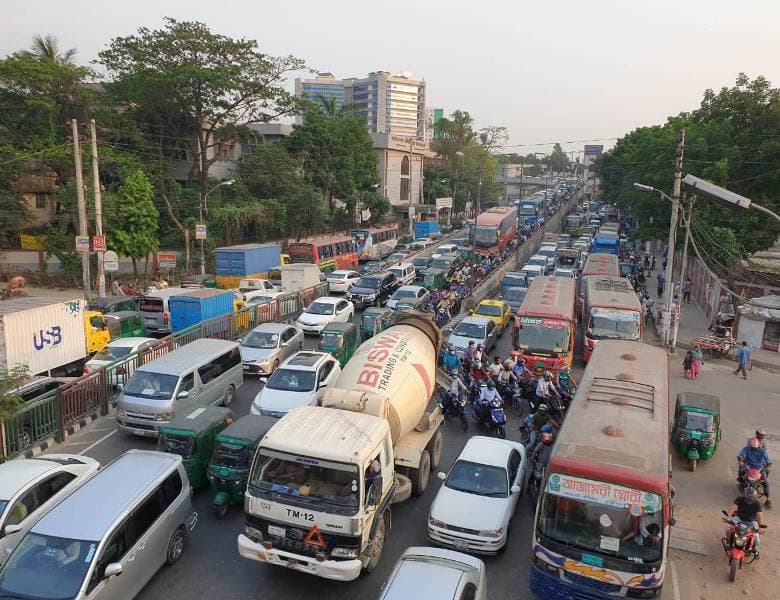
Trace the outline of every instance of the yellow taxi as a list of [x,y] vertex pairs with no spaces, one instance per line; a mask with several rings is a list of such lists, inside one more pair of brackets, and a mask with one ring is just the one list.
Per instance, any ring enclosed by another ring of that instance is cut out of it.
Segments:
[[510,305],[501,300],[485,299],[480,302],[470,314],[490,319],[496,324],[498,335],[502,335],[507,326],[511,323],[512,317],[512,311]]

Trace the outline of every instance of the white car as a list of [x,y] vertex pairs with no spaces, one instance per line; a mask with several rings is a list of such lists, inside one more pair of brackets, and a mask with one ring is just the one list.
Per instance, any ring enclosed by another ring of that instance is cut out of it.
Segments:
[[536,277],[545,275],[545,269],[537,265],[526,264],[520,271],[521,275],[525,277],[527,282],[527,285],[530,286],[530,282]]
[[447,474],[439,473],[438,477],[444,481],[430,508],[428,522],[428,537],[437,544],[468,552],[494,554],[506,545],[511,521],[524,484],[526,464],[525,448],[521,443],[481,436],[473,436],[467,443]]
[[249,305],[254,305],[260,303],[267,302],[282,294],[280,290],[276,288],[271,289],[259,289],[243,293],[243,300]]
[[8,461],[0,465],[0,531],[4,532],[0,540],[0,565],[7,557],[22,538],[48,510],[97,472],[101,463],[89,457],[69,454],[49,454],[30,459]]
[[269,378],[262,390],[256,396],[249,411],[253,414],[277,417],[281,417],[294,408],[307,405],[316,405],[325,393],[326,388],[334,383],[342,371],[338,362],[330,353],[321,352],[303,351],[295,354],[280,365]]
[[343,293],[347,292],[350,288],[362,275],[356,271],[350,270],[337,270],[330,273],[326,278],[330,292],[339,292]]
[[[140,352],[157,344],[159,340],[154,338],[142,337],[130,337],[126,338],[120,338],[112,341],[103,349],[95,354],[85,365],[87,372],[92,373],[134,353]],[[109,381],[110,385],[126,382],[132,374],[134,369],[137,365],[137,361],[129,361],[126,365],[120,366],[110,372],[111,379],[116,377],[119,381]]]
[[530,257],[527,262],[527,265],[535,265],[539,266],[547,272],[548,266],[548,260],[546,256],[538,254],[535,254]]
[[576,275],[573,269],[560,268],[556,268],[553,273],[553,276],[563,278],[576,279]]
[[330,297],[320,297],[310,304],[307,308],[296,320],[298,327],[306,333],[313,334],[319,334],[326,325],[335,322],[351,322],[355,312],[355,308],[353,303],[342,298]]

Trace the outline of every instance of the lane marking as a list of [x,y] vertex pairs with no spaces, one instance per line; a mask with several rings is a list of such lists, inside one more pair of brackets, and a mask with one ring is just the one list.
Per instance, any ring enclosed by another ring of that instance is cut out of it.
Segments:
[[91,444],[86,448],[78,453],[78,455],[83,455],[90,450],[100,444],[111,436],[115,434],[118,430],[114,429],[104,436],[100,438]]
[[91,443],[88,441],[85,441],[81,442],[69,442],[64,444],[64,447],[79,445],[85,445]]
[[671,562],[672,583],[674,600],[681,600],[680,590],[679,589],[679,585],[675,563]]

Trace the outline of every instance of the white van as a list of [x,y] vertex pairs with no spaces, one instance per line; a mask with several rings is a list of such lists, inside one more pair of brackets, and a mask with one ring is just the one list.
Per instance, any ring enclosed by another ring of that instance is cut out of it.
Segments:
[[412,263],[400,263],[391,267],[387,270],[394,274],[401,285],[408,285],[414,283],[416,271]]

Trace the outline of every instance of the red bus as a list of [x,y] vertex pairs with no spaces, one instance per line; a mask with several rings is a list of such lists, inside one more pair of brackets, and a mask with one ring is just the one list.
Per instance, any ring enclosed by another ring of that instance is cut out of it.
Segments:
[[584,298],[585,283],[588,277],[592,275],[617,278],[621,276],[618,256],[610,254],[597,253],[593,253],[588,255],[580,276],[578,284],[577,301],[577,312],[581,314]]
[[346,235],[333,237],[320,236],[288,242],[288,253],[292,263],[305,263],[318,264],[321,270],[326,273],[339,269],[357,269],[359,254],[357,243],[355,239]]
[[669,457],[669,399],[668,358],[664,349],[638,342],[604,340],[596,347],[555,443],[546,470],[536,511],[529,582],[531,591],[540,599],[616,598],[661,598],[668,553],[672,514]]
[[494,207],[478,215],[471,229],[472,244],[476,253],[483,255],[493,255],[506,246],[512,240],[517,238],[517,207],[512,207]]
[[533,279],[523,300],[516,314],[513,332],[513,358],[523,357],[526,361],[526,366],[537,374],[545,370],[556,371],[564,366],[572,364],[574,350],[576,325],[574,312],[575,298],[574,280],[570,278],[552,277],[541,276]]
[[583,313],[583,359],[588,362],[598,340],[611,339],[634,341],[641,340],[643,330],[642,305],[628,279],[597,276],[591,275],[585,282]]

